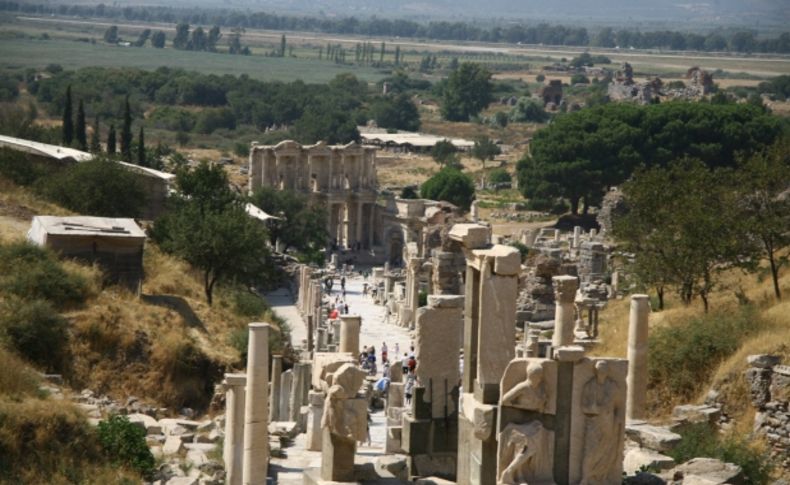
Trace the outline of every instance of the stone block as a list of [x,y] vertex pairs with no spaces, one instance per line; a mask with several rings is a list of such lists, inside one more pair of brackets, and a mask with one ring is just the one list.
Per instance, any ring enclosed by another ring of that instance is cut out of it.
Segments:
[[346,482],[354,481],[354,458],[356,450],[356,441],[351,439],[334,434],[327,428],[323,428],[321,470],[320,477],[322,480]]
[[180,436],[168,436],[162,448],[162,453],[166,455],[171,455],[179,453],[183,448],[183,443]]
[[675,461],[670,457],[645,448],[630,448],[625,455],[623,465],[623,471],[629,475],[635,474],[647,467],[653,471],[662,471],[670,469],[676,465]]
[[457,308],[462,309],[464,306],[464,295],[428,295],[428,306],[432,308]]
[[668,476],[682,476],[684,485],[691,483],[717,485],[724,484],[739,485],[744,483],[744,478],[742,468],[732,463],[726,463],[716,459],[710,458],[695,458],[674,468],[667,473]]
[[455,455],[445,454],[433,454],[427,455],[426,454],[413,456],[408,458],[409,464],[409,475],[414,476],[435,476],[450,479],[455,478],[456,474],[457,461]]
[[680,421],[690,423],[707,423],[713,425],[717,425],[721,414],[721,410],[719,407],[704,405],[689,405],[676,406],[673,410],[673,418]]
[[399,455],[385,455],[376,459],[375,466],[380,475],[384,477],[389,476],[405,481],[408,480],[406,457]]
[[355,357],[348,353],[328,352],[324,353],[320,352],[315,352],[313,359],[311,385],[314,390],[325,390],[325,382],[327,375],[332,373],[344,364],[355,362]]
[[146,430],[146,435],[157,435],[163,433],[162,427],[156,419],[152,417],[145,414],[137,413],[127,415],[127,417],[131,423],[136,424]]
[[410,416],[404,416],[401,437],[402,447],[407,454],[412,455],[428,453],[430,440],[431,424],[431,420],[417,420]]
[[457,224],[453,225],[448,234],[449,238],[454,241],[460,242],[466,249],[479,249],[487,246],[489,242],[490,229],[485,226],[477,224],[467,224]]
[[644,422],[633,422],[626,425],[625,432],[627,437],[642,447],[661,452],[668,452],[675,448],[680,442],[682,438],[679,434],[672,432],[668,428],[651,425]]
[[456,453],[458,448],[458,419],[432,419],[432,448],[431,453]]
[[572,345],[574,346],[563,346],[559,347],[554,350],[554,356],[558,361],[563,362],[576,362],[584,358],[584,348],[580,346]]
[[779,356],[767,354],[757,354],[755,355],[749,355],[747,358],[747,363],[752,367],[762,368],[766,369],[774,367],[776,365],[780,364],[782,358]]

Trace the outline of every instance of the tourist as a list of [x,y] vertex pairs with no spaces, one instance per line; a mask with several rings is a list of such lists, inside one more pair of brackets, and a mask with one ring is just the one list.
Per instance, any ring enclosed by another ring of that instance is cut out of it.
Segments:
[[416,368],[416,359],[414,355],[413,355],[409,357],[408,364],[408,368],[409,372],[414,372]]
[[368,285],[367,283],[363,283],[363,290],[362,295],[366,297],[368,293]]
[[382,342],[381,353],[381,360],[383,365],[387,363],[388,349],[386,343],[387,342]]
[[337,309],[338,308],[333,308],[330,313],[329,316],[330,320],[338,319],[339,313]]
[[345,303],[344,306],[345,314],[349,314],[349,307],[347,303]]
[[404,392],[406,404],[410,404],[414,386],[415,384],[415,375],[410,371],[406,377],[406,382],[404,388]]
[[399,343],[397,342],[396,342],[394,350],[394,354],[396,358],[400,355]]
[[408,373],[409,367],[409,359],[408,354],[404,352],[403,356],[402,365],[402,370],[404,375]]
[[341,290],[345,291],[345,286],[346,280],[345,276],[341,276],[340,282],[341,286]]

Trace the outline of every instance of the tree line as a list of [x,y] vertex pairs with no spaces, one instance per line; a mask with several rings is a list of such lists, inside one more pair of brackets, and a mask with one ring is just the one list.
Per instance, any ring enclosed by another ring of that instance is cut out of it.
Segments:
[[[61,71],[48,78],[30,81],[27,88],[53,114],[63,114],[72,95],[82,103],[85,116],[104,120],[137,119],[150,126],[173,131],[193,131],[206,134],[222,128],[234,129],[239,125],[250,125],[262,130],[277,126],[279,137],[291,137],[303,143],[313,143],[321,139],[331,143],[342,143],[360,139],[356,126],[365,124],[369,118],[375,119],[383,128],[402,129],[416,129],[419,125],[419,112],[409,96],[396,94],[384,96],[369,94],[367,84],[348,74],[341,74],[327,84],[307,84],[301,81],[287,83],[258,81],[245,76],[206,75],[178,69],[162,68],[152,71],[129,68],[92,68],[69,71]],[[202,107],[197,112],[189,107]]]
[[482,27],[464,22],[435,21],[427,23],[398,19],[369,18],[359,19],[355,17],[331,18],[279,15],[262,12],[250,13],[236,10],[159,7],[113,7],[102,4],[96,6],[31,4],[0,0],[0,10],[30,14],[109,18],[137,21],[151,21],[276,30],[304,31],[375,36],[392,36],[441,40],[498,42],[575,46],[586,47],[590,46],[653,49],[780,53],[790,53],[790,31],[773,38],[758,38],[752,30],[740,30],[732,32],[716,31],[704,35],[695,33],[665,30],[649,32],[625,29],[603,28],[596,32],[590,32],[586,28],[542,23],[535,25],[516,24],[505,26]]

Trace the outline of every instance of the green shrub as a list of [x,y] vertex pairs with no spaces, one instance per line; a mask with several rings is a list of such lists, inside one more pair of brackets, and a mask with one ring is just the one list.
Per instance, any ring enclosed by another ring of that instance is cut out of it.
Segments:
[[741,311],[732,313],[712,313],[679,325],[672,325],[656,329],[649,337],[650,356],[648,369],[650,386],[677,399],[688,400],[693,398],[709,380],[712,373],[723,359],[735,352],[746,337],[761,327],[762,323],[753,307],[744,307]]
[[68,323],[48,302],[40,300],[24,301],[14,298],[6,301],[0,309],[0,341],[25,358],[51,372],[57,372],[61,370],[64,360],[68,339]]
[[104,160],[96,160],[77,164],[52,177],[48,177],[42,181],[42,190],[47,197],[56,203],[75,212],[86,215],[109,217],[138,217],[144,202],[146,193],[138,177],[117,163]]
[[734,463],[742,468],[745,476],[745,483],[759,485],[770,483],[771,473],[773,466],[766,455],[753,447],[742,437],[731,434],[722,436],[718,431],[706,423],[690,424],[679,431],[682,439],[678,446],[668,453],[677,463],[683,463],[693,458],[700,457],[714,458],[730,463]]
[[138,472],[146,478],[150,478],[154,470],[155,460],[146,443],[146,432],[144,428],[130,422],[126,416],[116,415],[100,422],[98,426],[98,436],[104,452],[115,465],[128,467]]
[[509,243],[509,245],[519,250],[519,251],[521,258],[522,263],[524,263],[527,259],[529,252],[529,247],[524,244],[520,242],[516,241]]
[[443,169],[421,185],[420,193],[423,198],[440,201],[446,201],[460,207],[465,210],[468,210],[475,196],[475,189],[474,184],[470,177],[455,168],[449,167]]
[[88,295],[88,288],[87,283],[81,276],[65,271],[53,253],[37,246],[27,243],[20,243],[0,245],[0,293],[8,295],[14,295],[20,298],[45,300],[58,308],[69,307],[83,303]]
[[489,174],[488,179],[491,184],[495,184],[512,183],[512,176],[504,169],[495,169]]
[[259,317],[269,308],[265,301],[260,297],[252,293],[243,290],[239,290],[234,293],[234,313],[240,316],[247,317]]
[[420,291],[418,295],[418,307],[428,306],[428,293],[424,291]]

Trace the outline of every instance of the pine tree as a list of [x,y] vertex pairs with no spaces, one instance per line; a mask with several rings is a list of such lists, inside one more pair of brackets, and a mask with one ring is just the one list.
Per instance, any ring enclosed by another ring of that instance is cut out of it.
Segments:
[[107,145],[106,150],[109,155],[114,155],[116,152],[116,133],[114,125],[115,124],[111,124],[108,132],[107,141]]
[[137,161],[139,166],[147,166],[146,157],[144,137],[144,130],[143,126],[140,126],[139,134],[138,139],[138,159]]
[[83,151],[87,150],[87,144],[86,123],[85,114],[83,100],[79,100],[76,122],[76,139],[78,148]]
[[286,38],[285,34],[282,34],[281,38],[280,51],[280,57],[284,57],[285,56],[286,46]]
[[132,122],[128,95],[125,100],[125,105],[124,109],[123,122],[121,134],[120,143],[121,152],[123,160],[127,162],[131,162],[132,156],[131,150],[132,136],[131,128]]
[[70,146],[74,137],[74,129],[72,115],[72,107],[71,86],[69,85],[66,90],[63,113],[62,124],[62,144],[66,146]]
[[396,46],[395,55],[395,65],[399,65],[400,63],[400,47],[398,46]]
[[385,48],[385,42],[381,42],[380,57],[379,62],[382,63],[384,62]]
[[92,153],[98,153],[101,151],[100,136],[100,120],[97,114],[91,135],[89,146],[89,151]]

